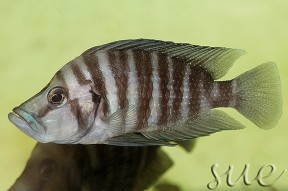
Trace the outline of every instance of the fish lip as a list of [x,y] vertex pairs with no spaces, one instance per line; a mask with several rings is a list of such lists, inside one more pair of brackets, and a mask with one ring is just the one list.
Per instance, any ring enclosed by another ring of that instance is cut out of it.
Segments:
[[39,136],[42,137],[45,135],[46,129],[33,115],[28,112],[24,110],[19,107],[15,107],[12,113],[11,111],[8,115],[9,120],[19,129],[29,136],[33,138],[35,138],[35,134],[41,135]]

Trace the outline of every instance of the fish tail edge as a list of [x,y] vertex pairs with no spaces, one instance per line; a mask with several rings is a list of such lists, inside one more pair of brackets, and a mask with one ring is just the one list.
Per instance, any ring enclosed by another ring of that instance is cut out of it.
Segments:
[[236,102],[234,108],[244,116],[255,124],[262,129],[270,129],[276,126],[282,114],[282,103],[281,86],[279,72],[277,67],[274,62],[268,62],[260,65],[240,75],[234,79],[237,85],[237,97]]

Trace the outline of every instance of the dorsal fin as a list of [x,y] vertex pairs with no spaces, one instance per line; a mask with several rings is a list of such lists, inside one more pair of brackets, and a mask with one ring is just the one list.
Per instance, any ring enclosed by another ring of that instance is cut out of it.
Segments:
[[153,52],[157,52],[165,54],[170,57],[180,59],[192,65],[196,65],[201,67],[205,69],[212,75],[213,79],[218,79],[225,75],[231,67],[236,59],[245,54],[245,51],[237,49],[226,48],[222,47],[214,47],[194,45],[189,44],[185,43],[174,43],[169,41],[165,41],[145,39],[138,39],[134,40],[122,40],[95,47],[88,50],[82,54],[92,54],[98,51],[110,51],[133,50],[137,50]]

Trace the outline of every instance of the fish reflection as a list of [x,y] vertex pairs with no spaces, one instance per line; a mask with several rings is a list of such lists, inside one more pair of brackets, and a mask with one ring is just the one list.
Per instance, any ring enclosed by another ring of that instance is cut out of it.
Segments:
[[106,145],[63,145],[48,143],[46,144],[38,143],[33,150],[24,170],[9,191],[87,191],[117,191],[121,190],[130,191],[138,191],[143,190],[153,185],[164,172],[172,166],[172,161],[158,146],[146,147],[121,147]]

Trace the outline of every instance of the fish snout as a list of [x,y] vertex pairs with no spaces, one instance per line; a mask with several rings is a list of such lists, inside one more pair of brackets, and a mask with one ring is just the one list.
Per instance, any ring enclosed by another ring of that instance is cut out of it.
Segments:
[[29,136],[38,140],[36,136],[40,137],[45,135],[45,127],[30,113],[21,108],[21,106],[19,107],[15,107],[12,113],[11,111],[8,115],[9,120],[18,128],[22,131]]

